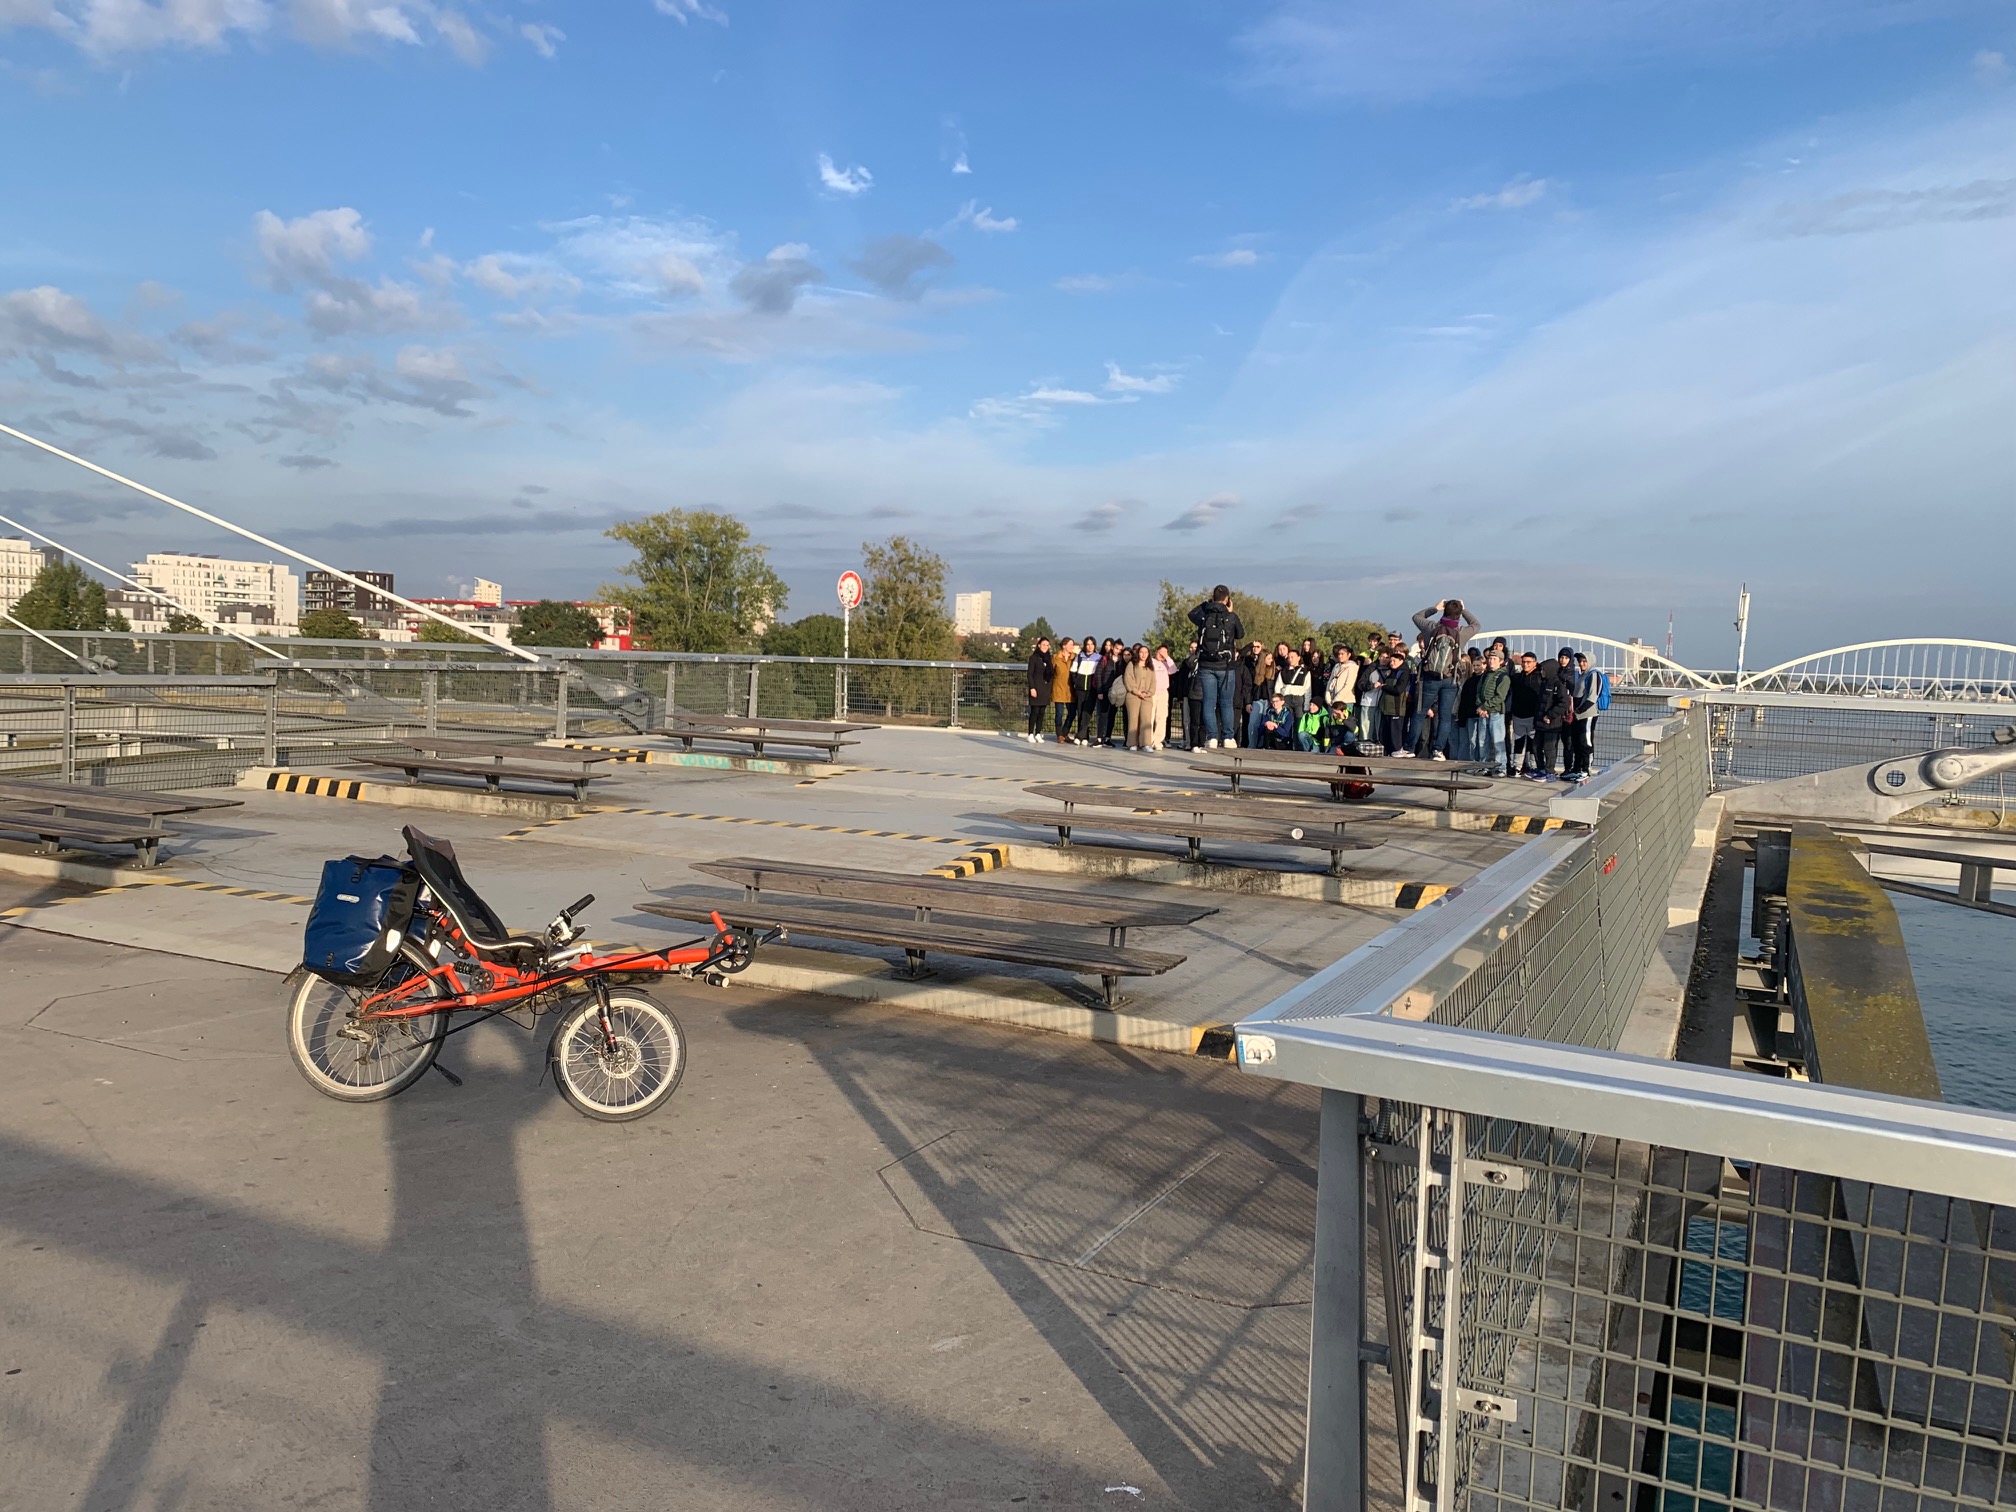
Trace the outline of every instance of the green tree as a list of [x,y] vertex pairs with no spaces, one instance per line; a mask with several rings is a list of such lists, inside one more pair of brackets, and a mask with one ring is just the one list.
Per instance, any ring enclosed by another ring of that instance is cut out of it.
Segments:
[[102,631],[109,628],[105,586],[89,576],[82,567],[54,553],[10,612],[21,624],[42,631]]
[[603,633],[601,623],[593,613],[575,603],[550,600],[539,600],[523,607],[511,632],[511,639],[515,645],[551,648],[590,648],[600,641]]
[[958,644],[952,618],[946,609],[948,566],[944,559],[899,534],[879,544],[863,544],[864,601],[857,617],[853,648],[857,656],[888,659],[949,660],[956,656]]
[[1343,644],[1362,655],[1371,639],[1376,636],[1383,640],[1386,631],[1378,622],[1359,619],[1326,621],[1317,628],[1316,636],[1319,645],[1327,655],[1336,644]]
[[752,649],[762,625],[775,622],[787,602],[787,586],[767,562],[767,547],[751,541],[747,527],[730,514],[705,510],[670,510],[612,526],[605,534],[633,546],[637,554],[625,570],[636,582],[604,586],[603,596],[632,610],[635,632],[649,649],[665,651],[722,652]]
[[839,657],[843,654],[844,634],[842,618],[837,614],[820,613],[806,616],[796,621],[771,625],[763,634],[760,648],[767,654],[777,656]]
[[300,616],[299,633],[303,638],[353,640],[377,638],[367,632],[359,621],[341,610],[333,609],[317,609],[307,611]]
[[[855,617],[853,649],[856,656],[882,659],[953,660],[959,652],[953,617],[946,611],[948,567],[943,559],[900,534],[878,544],[864,543],[862,550],[863,602]],[[937,714],[941,707],[949,709],[953,683],[952,674],[922,669],[876,669],[861,673],[854,683],[864,697],[882,702],[887,719],[902,713]]]
[[[1281,640],[1297,646],[1302,638],[1315,635],[1314,625],[1293,601],[1272,601],[1249,596],[1233,587],[1233,607],[1244,628],[1246,641],[1259,640],[1270,648]],[[1196,634],[1188,618],[1190,610],[1210,596],[1208,589],[1190,590],[1165,580],[1160,584],[1155,617],[1144,638],[1148,645],[1166,643],[1180,659]]]
[[480,637],[434,619],[423,619],[417,631],[417,640],[424,643],[445,644],[468,643],[480,643]]
[[163,626],[164,633],[182,635],[207,633],[209,628],[205,621],[200,617],[178,609],[170,609]]
[[1025,661],[1033,651],[1038,640],[1050,639],[1054,648],[1057,643],[1056,634],[1047,618],[1039,615],[1036,619],[1021,628],[1013,648],[1016,658]]

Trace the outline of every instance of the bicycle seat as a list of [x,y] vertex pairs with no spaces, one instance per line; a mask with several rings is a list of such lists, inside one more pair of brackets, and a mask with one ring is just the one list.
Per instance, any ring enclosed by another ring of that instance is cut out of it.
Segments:
[[428,836],[409,824],[402,830],[412,862],[426,888],[446,911],[472,946],[482,955],[544,950],[543,937],[509,930],[465,878],[451,843]]

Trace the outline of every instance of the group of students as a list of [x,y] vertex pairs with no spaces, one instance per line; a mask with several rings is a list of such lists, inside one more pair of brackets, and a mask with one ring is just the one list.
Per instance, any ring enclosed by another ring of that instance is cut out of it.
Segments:
[[1363,754],[1375,749],[1394,756],[1475,763],[1488,775],[1581,783],[1590,775],[1596,723],[1611,700],[1607,676],[1569,646],[1544,662],[1531,651],[1513,653],[1501,635],[1483,649],[1470,646],[1483,628],[1460,600],[1447,598],[1413,616],[1416,635],[1410,644],[1398,631],[1372,637],[1364,649],[1338,644],[1327,655],[1308,637],[1296,646],[1248,641],[1226,586],[1189,613],[1198,635],[1180,661],[1169,647],[1067,638],[1056,648],[1040,639],[1028,663],[1027,741],[1041,742],[1047,706],[1056,741],[1161,750],[1169,738],[1171,710],[1182,709],[1184,743],[1192,750],[1235,746]]

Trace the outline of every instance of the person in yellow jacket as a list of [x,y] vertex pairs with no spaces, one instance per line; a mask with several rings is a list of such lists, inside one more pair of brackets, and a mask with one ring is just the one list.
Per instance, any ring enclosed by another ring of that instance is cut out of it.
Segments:
[[1074,696],[1070,681],[1072,665],[1077,656],[1078,644],[1075,639],[1066,638],[1051,659],[1051,682],[1050,695],[1053,713],[1055,737],[1059,744],[1071,743],[1070,729],[1072,720]]

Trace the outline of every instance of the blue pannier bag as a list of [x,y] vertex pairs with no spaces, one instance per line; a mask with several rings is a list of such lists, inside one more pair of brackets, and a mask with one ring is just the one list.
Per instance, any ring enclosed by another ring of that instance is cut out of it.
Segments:
[[326,862],[304,934],[303,967],[316,975],[341,986],[367,986],[377,981],[392,963],[415,910],[420,886],[418,875],[407,865],[393,857],[366,858],[354,856]]

